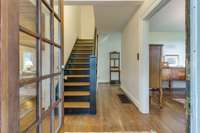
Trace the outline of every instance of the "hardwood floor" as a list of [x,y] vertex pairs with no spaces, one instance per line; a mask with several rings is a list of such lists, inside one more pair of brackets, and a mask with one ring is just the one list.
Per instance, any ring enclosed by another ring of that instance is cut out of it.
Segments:
[[66,115],[64,119],[64,125],[62,131],[69,132],[98,132],[131,131],[148,131],[153,130],[159,133],[185,133],[185,115],[184,108],[181,104],[177,104],[171,100],[166,100],[163,109],[159,109],[159,106],[154,101],[151,106],[150,114],[141,114],[138,110],[134,104],[122,104],[119,99],[117,95],[123,92],[119,88],[119,86],[111,86],[107,84],[99,84],[97,92],[97,115]]

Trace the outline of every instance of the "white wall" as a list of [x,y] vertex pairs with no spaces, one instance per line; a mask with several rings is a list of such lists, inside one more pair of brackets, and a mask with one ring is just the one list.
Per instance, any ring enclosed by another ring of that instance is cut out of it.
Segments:
[[[152,7],[161,1],[159,0],[146,0],[134,16],[133,16],[125,27],[123,31],[122,40],[122,82],[121,87],[124,91],[136,105],[142,113],[148,113],[149,111],[149,95],[148,78],[144,78],[144,77],[148,77],[148,67],[144,65],[144,64],[148,63],[148,59],[145,57],[148,56],[148,41],[143,41],[143,37],[149,35],[144,34],[144,31],[146,30],[143,26],[144,23],[143,18],[146,14],[146,12],[154,8]],[[140,54],[140,59],[138,62],[137,58],[137,55],[138,51]]]
[[94,38],[95,24],[95,19],[93,6],[81,6],[81,22],[80,37],[82,39],[92,39]]
[[[97,78],[98,82],[109,82],[110,78],[109,67],[109,53],[115,51],[120,52],[121,55],[121,33],[119,32],[114,32],[112,33],[103,33],[99,34],[98,52],[98,74]],[[117,75],[113,75],[113,78],[116,79],[117,77]]]
[[81,18],[80,11],[80,7],[78,6],[64,6],[64,63],[66,63],[76,40],[79,37],[80,33],[80,16]]
[[163,56],[168,55],[179,55],[179,66],[183,66],[184,68],[185,64],[185,33],[183,32],[150,32],[149,35],[149,43],[152,44],[161,44],[165,45],[163,47]]
[[[139,51],[138,38],[139,37],[137,31],[137,20],[131,19],[131,20],[125,29],[124,29],[122,37],[122,61],[121,80],[121,87],[137,106],[139,106],[140,102],[139,101],[139,63],[137,60],[137,54]],[[134,44],[135,43],[137,44]]]

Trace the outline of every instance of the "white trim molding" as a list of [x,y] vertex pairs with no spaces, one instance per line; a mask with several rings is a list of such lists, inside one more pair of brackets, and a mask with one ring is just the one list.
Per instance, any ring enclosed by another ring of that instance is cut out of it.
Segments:
[[190,131],[192,133],[199,133],[200,131],[200,90],[200,77],[199,79],[200,73],[200,37],[199,39],[200,33],[200,0],[191,0],[190,9],[190,17],[191,15],[190,22],[190,36],[191,52],[190,57],[191,55],[191,72],[190,77],[191,75],[190,83],[191,101],[191,112],[190,117],[191,115],[190,122],[191,120]]
[[142,12],[139,22],[140,43],[139,50],[140,55],[139,68],[139,79],[140,79],[139,87],[140,93],[139,91],[140,103],[140,109],[142,113],[149,113],[149,42],[148,38],[149,26],[149,19],[165,5],[170,1],[168,0],[154,0],[148,8]]

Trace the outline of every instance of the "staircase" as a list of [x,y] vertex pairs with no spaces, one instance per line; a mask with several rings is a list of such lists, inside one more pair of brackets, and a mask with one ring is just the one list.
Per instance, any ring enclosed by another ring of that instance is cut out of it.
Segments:
[[84,39],[78,39],[72,50],[72,52],[68,61],[65,68],[64,89],[64,110],[65,114],[96,114],[96,57],[94,56],[95,50],[95,45],[94,40]]

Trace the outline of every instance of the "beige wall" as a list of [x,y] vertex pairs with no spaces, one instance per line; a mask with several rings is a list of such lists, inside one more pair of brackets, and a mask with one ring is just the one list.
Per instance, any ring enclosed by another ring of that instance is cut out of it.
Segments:
[[65,60],[64,64],[67,61],[72,49],[74,44],[80,33],[80,7],[78,6],[64,6],[64,62]]
[[82,39],[93,39],[94,37],[95,26],[95,22],[94,11],[93,6],[81,6],[81,22],[80,37]]
[[65,64],[68,59],[75,42],[77,38],[84,39],[93,39],[94,37],[95,23],[94,22],[94,14],[93,7],[91,6],[66,6],[68,5],[64,6],[64,58]]

